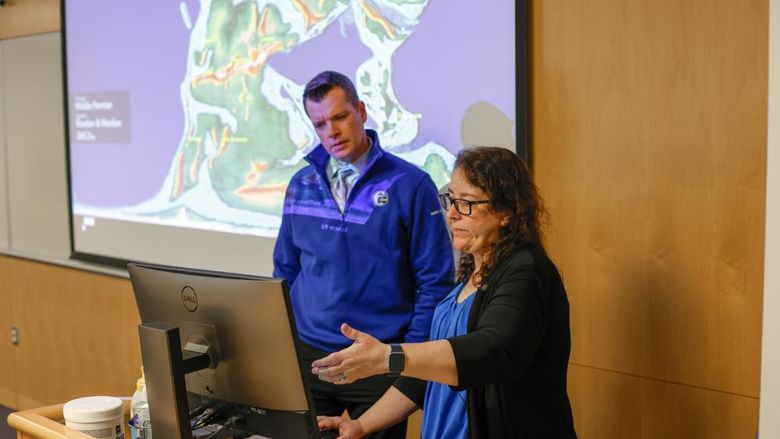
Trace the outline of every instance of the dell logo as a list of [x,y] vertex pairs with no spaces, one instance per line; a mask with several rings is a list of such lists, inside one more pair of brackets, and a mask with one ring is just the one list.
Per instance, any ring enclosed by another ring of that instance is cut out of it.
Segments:
[[198,301],[197,296],[193,288],[189,286],[185,286],[182,290],[181,295],[181,299],[182,303],[186,309],[190,312],[196,311],[198,305]]

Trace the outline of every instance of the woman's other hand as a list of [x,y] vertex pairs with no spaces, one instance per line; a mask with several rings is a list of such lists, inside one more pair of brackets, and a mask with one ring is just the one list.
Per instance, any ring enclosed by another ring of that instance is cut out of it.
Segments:
[[365,435],[364,431],[359,421],[355,420],[345,419],[341,417],[336,417],[318,416],[317,418],[318,426],[321,431],[339,429],[339,435],[336,439],[356,439]]

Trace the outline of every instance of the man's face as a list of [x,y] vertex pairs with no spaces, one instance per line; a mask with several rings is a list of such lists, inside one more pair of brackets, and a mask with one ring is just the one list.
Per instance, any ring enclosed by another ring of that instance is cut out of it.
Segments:
[[364,103],[359,101],[356,108],[349,100],[344,90],[339,87],[335,87],[326,94],[320,102],[306,100],[305,105],[309,117],[322,144],[328,153],[339,161],[351,163],[363,155],[368,148],[368,140],[364,128],[364,124],[367,118]]

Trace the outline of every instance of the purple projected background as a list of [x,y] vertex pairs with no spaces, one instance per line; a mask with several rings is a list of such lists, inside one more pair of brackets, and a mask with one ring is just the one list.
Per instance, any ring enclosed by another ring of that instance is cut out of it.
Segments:
[[[170,170],[182,138],[185,123],[180,88],[186,73],[190,35],[182,20],[179,3],[186,3],[194,23],[200,10],[198,1],[171,2],[165,1],[107,2],[103,0],[81,0],[66,2],[68,94],[129,90],[131,139],[128,144],[70,143],[72,193],[74,203],[97,207],[127,206],[142,202],[156,195]],[[515,65],[514,4],[512,0],[481,2],[466,0],[431,0],[413,33],[394,54],[392,82],[398,101],[410,111],[422,114],[419,133],[411,147],[433,141],[454,152],[461,148],[460,127],[464,113],[474,102],[485,101],[495,106],[511,120],[515,120]],[[360,41],[354,23],[342,27],[336,21],[322,34],[270,59],[269,64],[282,75],[302,85],[316,73],[328,69],[341,71],[354,78],[355,70],[371,53]]]
[[[177,2],[107,2],[100,0],[81,0],[68,3],[66,10],[67,40],[68,91],[71,96],[75,92],[130,90],[130,121],[132,136],[130,144],[70,144],[72,195],[75,202],[101,206],[115,206],[133,204],[147,199],[156,193],[169,169],[182,133],[184,117],[178,88],[185,73],[190,33],[183,24]],[[187,1],[193,13],[199,10],[197,1]]]

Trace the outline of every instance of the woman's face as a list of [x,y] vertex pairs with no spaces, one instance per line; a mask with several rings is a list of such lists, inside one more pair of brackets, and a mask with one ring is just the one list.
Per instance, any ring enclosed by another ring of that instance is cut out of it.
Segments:
[[[447,212],[447,218],[453,237],[453,247],[457,250],[468,253],[478,258],[498,239],[500,227],[506,223],[506,216],[494,214],[487,204],[473,204],[471,208],[471,214],[467,216],[459,213],[453,205]],[[449,189],[450,199],[462,199],[470,201],[479,201],[490,199],[484,192],[468,183],[461,170],[457,168],[453,174]]]

